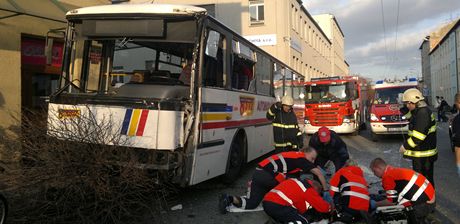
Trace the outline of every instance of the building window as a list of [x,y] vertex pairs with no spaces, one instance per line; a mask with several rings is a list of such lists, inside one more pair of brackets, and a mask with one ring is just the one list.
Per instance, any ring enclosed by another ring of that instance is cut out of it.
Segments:
[[250,22],[252,24],[263,24],[264,22],[264,1],[262,0],[250,0],[249,3]]

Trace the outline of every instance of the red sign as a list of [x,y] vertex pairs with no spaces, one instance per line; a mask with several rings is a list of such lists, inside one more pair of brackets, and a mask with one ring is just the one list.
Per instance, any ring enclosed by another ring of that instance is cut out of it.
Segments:
[[[41,39],[23,38],[21,44],[21,64],[42,65],[46,65],[45,46],[45,40]],[[63,43],[55,42],[54,41],[52,51],[52,59],[51,66],[58,67],[62,67],[63,47]]]
[[253,114],[254,102],[254,97],[240,96],[240,112],[241,116],[250,116]]

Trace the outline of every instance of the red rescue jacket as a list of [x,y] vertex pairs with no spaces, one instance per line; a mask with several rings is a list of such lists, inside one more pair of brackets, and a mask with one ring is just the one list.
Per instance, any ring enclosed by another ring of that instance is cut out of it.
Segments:
[[429,181],[423,175],[416,172],[410,169],[387,166],[387,167],[382,177],[382,183],[383,187],[386,192],[387,198],[390,202],[401,204],[407,206],[413,204],[417,204],[427,202],[433,199],[435,195],[435,190]]
[[331,179],[330,182],[330,193],[334,200],[338,197],[340,197],[340,204],[343,206],[347,206],[348,208],[360,211],[369,211],[370,200],[368,188],[368,185],[364,177],[363,172],[360,167],[354,166],[347,166],[349,167],[344,167],[337,171]]
[[280,182],[284,181],[286,177],[286,174],[290,174],[302,171],[307,172],[316,167],[314,164],[307,160],[304,152],[289,151],[287,152],[283,152],[275,155],[269,156],[271,157],[265,159],[258,164],[259,168],[260,168],[268,172],[273,174],[276,179]]
[[312,208],[319,212],[323,213],[327,213],[331,211],[331,207],[319,194],[312,186],[310,180],[301,181],[297,179],[293,178],[285,181],[281,183],[265,195],[264,201],[268,201],[274,203],[285,206],[291,206],[296,209],[301,214],[305,213],[307,210]]

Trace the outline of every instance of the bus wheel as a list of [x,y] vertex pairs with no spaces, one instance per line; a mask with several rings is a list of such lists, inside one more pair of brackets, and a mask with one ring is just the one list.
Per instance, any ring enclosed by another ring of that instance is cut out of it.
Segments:
[[231,145],[228,159],[227,164],[226,172],[223,176],[223,180],[222,181],[227,184],[229,184],[233,182],[238,178],[244,162],[244,146],[245,148],[244,139],[244,135],[240,135],[234,139]]

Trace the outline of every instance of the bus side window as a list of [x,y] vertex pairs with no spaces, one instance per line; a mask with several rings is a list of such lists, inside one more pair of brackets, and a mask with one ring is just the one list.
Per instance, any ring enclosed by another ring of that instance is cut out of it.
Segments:
[[209,30],[205,54],[204,58],[203,77],[203,86],[221,87],[225,86],[224,85],[223,71],[224,65],[224,59],[225,39],[223,35],[213,30]]
[[[232,88],[242,90],[249,90],[249,87],[251,82],[254,78],[253,71],[253,63],[250,61],[239,57],[238,55],[234,54],[233,70],[232,81]],[[254,86],[254,90],[255,92],[255,88]]]
[[233,58],[232,81],[232,88],[235,89],[248,91],[255,92],[256,91],[254,71],[255,61],[255,57],[253,49],[233,39]]
[[257,61],[255,66],[256,68],[256,77],[255,75],[256,89],[258,94],[269,95],[270,95],[271,75],[271,69],[270,60],[264,55],[258,52],[257,57]]

